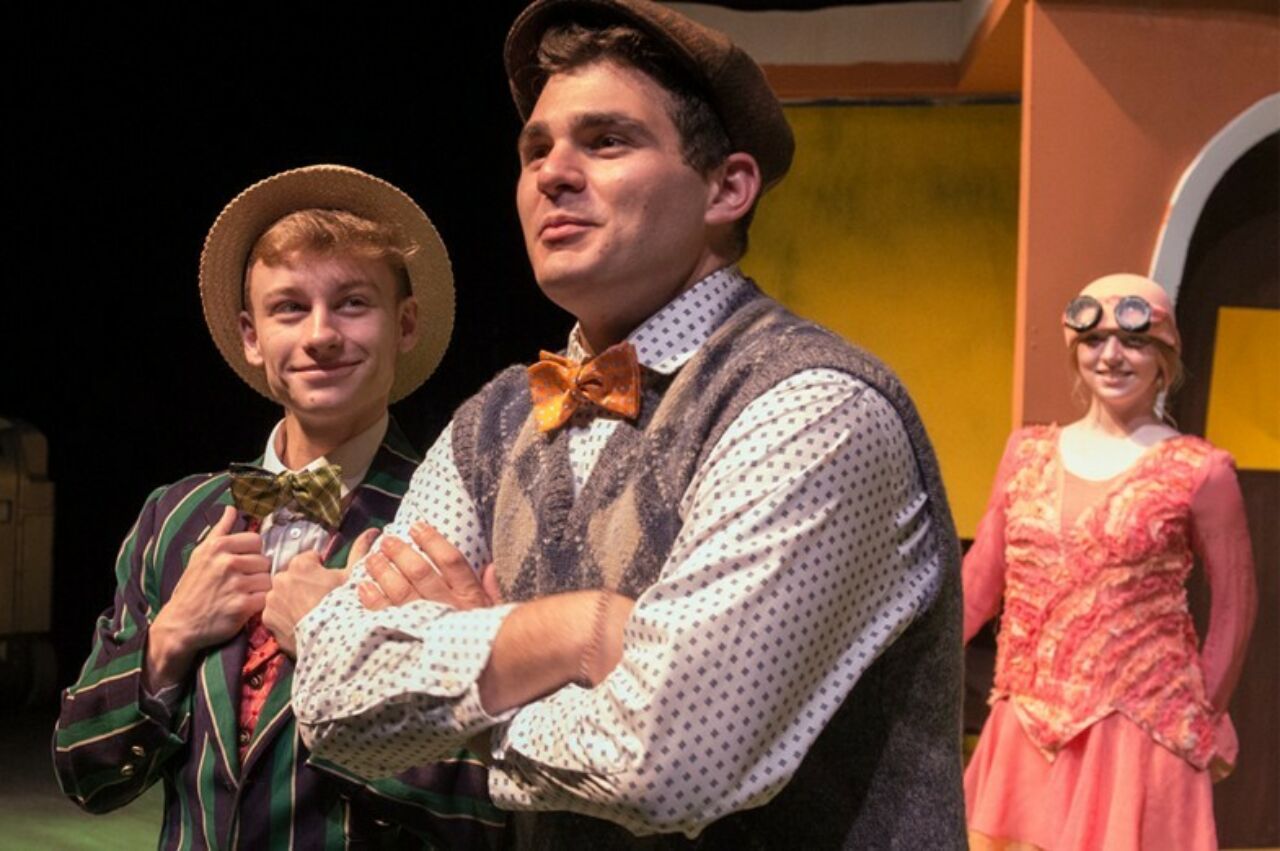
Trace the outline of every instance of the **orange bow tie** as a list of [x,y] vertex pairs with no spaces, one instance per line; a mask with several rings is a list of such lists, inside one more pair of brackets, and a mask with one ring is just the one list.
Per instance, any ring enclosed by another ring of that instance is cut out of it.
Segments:
[[527,367],[536,423],[540,431],[547,432],[562,426],[582,404],[588,403],[630,419],[638,417],[640,405],[640,379],[639,366],[634,348],[630,343],[624,342],[610,347],[599,355],[580,364],[563,356],[543,351],[539,362]]

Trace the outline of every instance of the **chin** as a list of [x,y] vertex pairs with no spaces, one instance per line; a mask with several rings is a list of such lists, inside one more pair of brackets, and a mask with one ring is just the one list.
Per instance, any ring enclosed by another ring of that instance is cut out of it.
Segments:
[[558,306],[577,317],[583,304],[588,300],[583,297],[591,293],[593,276],[577,270],[556,269],[552,270],[535,271],[535,279],[544,295]]
[[320,423],[333,424],[352,417],[357,410],[352,403],[309,400],[306,404],[294,404],[291,409],[300,419]]

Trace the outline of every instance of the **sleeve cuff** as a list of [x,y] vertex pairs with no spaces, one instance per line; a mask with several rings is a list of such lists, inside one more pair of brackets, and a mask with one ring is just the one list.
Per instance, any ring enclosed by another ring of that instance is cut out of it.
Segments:
[[139,688],[139,705],[141,712],[151,720],[167,729],[172,729],[174,719],[178,714],[185,687],[178,685],[169,686],[152,693],[140,681]]
[[297,625],[299,662],[295,675],[295,712],[312,724],[355,717],[383,706],[413,702],[422,696],[440,702],[453,701],[454,729],[470,731],[494,723],[481,707],[476,682],[487,663],[495,636],[515,604],[461,612],[430,601],[417,601],[403,606],[375,611],[365,610],[353,595],[329,605],[325,602]]
[[614,712],[620,704],[635,704],[618,694],[630,692],[624,677],[616,677],[590,690],[571,684],[541,700],[523,707],[493,735],[494,760],[512,759],[512,754],[547,768],[607,776],[636,770],[643,760],[645,748],[638,731],[633,728],[638,719],[618,717]]
[[137,690],[136,699],[140,714],[156,725],[172,734],[176,734],[178,727],[187,714],[183,709],[184,699],[189,692],[187,682],[177,683],[153,691],[148,688],[146,681],[147,647],[149,639],[149,627],[145,632],[140,643],[140,667],[137,678]]

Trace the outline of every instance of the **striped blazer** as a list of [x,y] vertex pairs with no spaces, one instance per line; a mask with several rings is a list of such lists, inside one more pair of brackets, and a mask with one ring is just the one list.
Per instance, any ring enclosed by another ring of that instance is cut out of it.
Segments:
[[[129,803],[157,780],[164,780],[164,818],[158,846],[167,849],[313,849],[426,847],[482,848],[500,845],[504,816],[488,799],[486,770],[464,751],[455,758],[387,779],[367,781],[312,758],[298,736],[290,702],[294,663],[290,659],[268,695],[242,765],[236,741],[240,674],[248,647],[245,633],[203,654],[176,705],[149,698],[141,689],[141,669],[149,623],[170,596],[194,548],[232,501],[227,473],[195,475],[151,494],[117,555],[115,604],[98,619],[91,653],[75,683],[64,691],[54,738],[54,763],[62,790],[86,811],[105,812]],[[364,481],[356,488],[336,536],[329,565],[344,565],[353,539],[368,526],[383,527],[393,516],[418,461],[393,421]]]

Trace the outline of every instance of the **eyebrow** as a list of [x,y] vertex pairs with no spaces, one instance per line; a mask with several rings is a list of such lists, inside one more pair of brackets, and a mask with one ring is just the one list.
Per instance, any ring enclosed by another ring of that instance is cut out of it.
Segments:
[[[263,291],[263,298],[268,299],[277,297],[288,298],[310,297],[310,293],[304,287],[292,282],[286,282]],[[340,279],[334,286],[334,295],[343,296],[355,290],[364,289],[377,289],[376,283],[371,278],[357,277]]]
[[[645,124],[621,112],[585,112],[574,116],[571,123],[571,132],[578,132],[606,127],[618,127],[651,142],[656,138]],[[522,129],[517,140],[517,147],[521,148],[532,139],[551,135],[547,123],[543,121],[533,121],[526,124]]]

